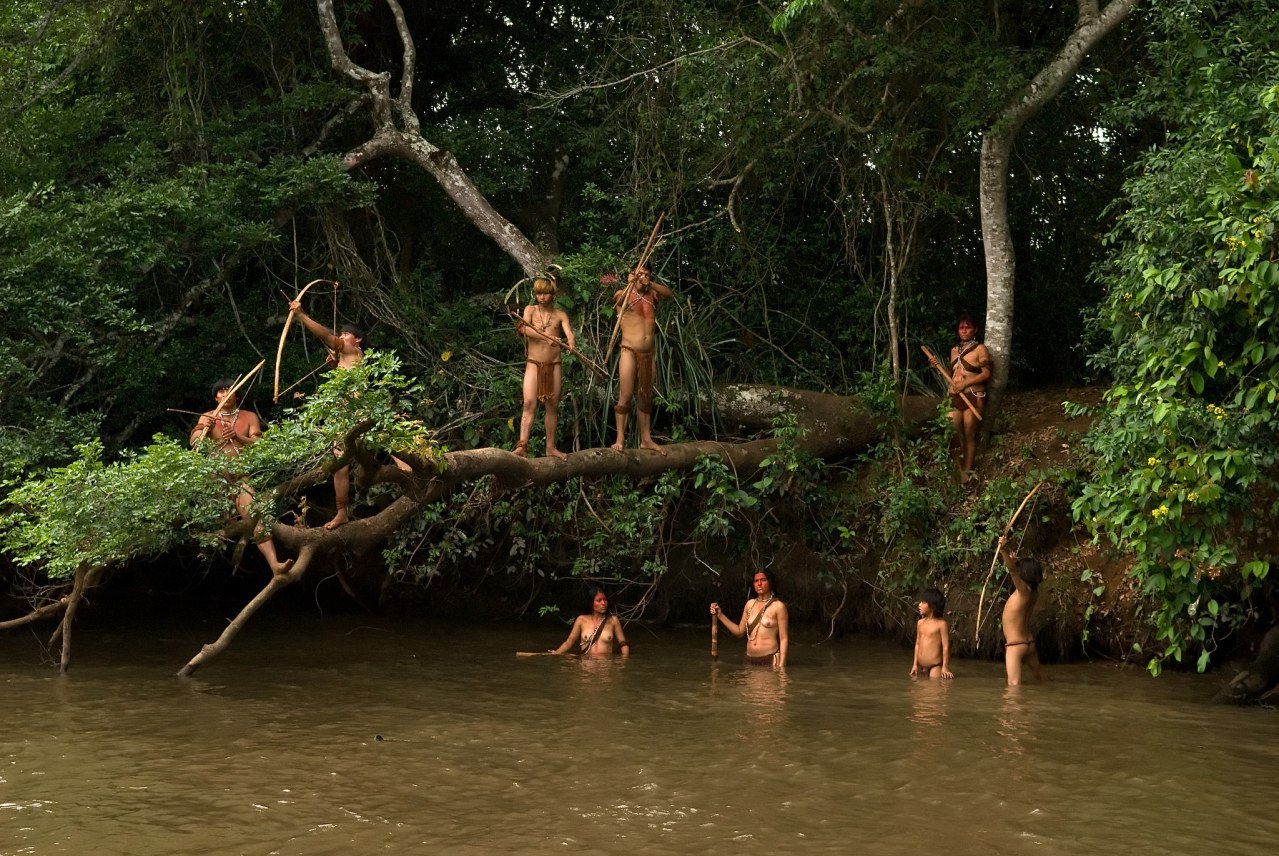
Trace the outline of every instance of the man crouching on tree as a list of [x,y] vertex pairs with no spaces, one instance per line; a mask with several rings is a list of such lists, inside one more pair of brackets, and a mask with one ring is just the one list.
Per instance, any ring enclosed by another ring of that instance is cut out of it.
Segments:
[[556,434],[562,378],[562,347],[557,340],[562,336],[569,348],[576,348],[576,341],[567,313],[554,305],[557,288],[554,278],[539,275],[533,282],[534,303],[526,307],[516,331],[526,339],[526,364],[523,382],[523,403],[519,439],[513,453],[525,458],[537,405],[540,401],[545,408],[546,454],[562,461],[568,457],[556,447]]
[[[216,402],[215,408],[201,415],[190,435],[190,443],[193,448],[203,441],[208,441],[213,451],[228,458],[235,458],[243,448],[255,442],[261,436],[261,423],[256,413],[239,409],[237,395],[233,390],[235,380],[221,379],[213,385],[212,394]],[[286,574],[295,563],[292,559],[282,562],[278,558],[274,541],[270,535],[263,535],[263,527],[259,522],[254,531],[255,543],[275,575]],[[243,520],[251,519],[250,507],[253,497],[253,490],[247,483],[241,482],[236,499],[236,509]]]
[[629,273],[627,288],[615,292],[614,299],[619,318],[621,337],[618,367],[619,383],[619,398],[614,410],[617,436],[612,448],[620,451],[624,445],[631,398],[635,397],[637,402],[639,435],[639,448],[666,454],[665,450],[652,439],[651,429],[656,373],[655,363],[656,329],[655,311],[657,303],[674,296],[670,288],[653,280],[650,267],[645,263]]

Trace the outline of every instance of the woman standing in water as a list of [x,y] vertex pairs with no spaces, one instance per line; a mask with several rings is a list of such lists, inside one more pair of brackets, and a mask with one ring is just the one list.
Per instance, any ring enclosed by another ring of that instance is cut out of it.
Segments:
[[580,645],[580,656],[604,658],[615,656],[619,649],[622,657],[628,657],[630,646],[626,639],[619,618],[614,614],[610,614],[608,597],[602,589],[595,588],[590,599],[591,613],[577,616],[568,638],[557,648],[547,652],[553,654],[565,654],[570,652],[575,645]]
[[738,637],[747,636],[745,659],[746,665],[785,667],[789,643],[788,630],[788,613],[785,604],[776,596],[775,579],[771,571],[763,570],[756,573],[752,581],[755,597],[747,602],[740,623],[735,623],[723,615],[717,602],[710,605],[710,613],[734,635]]

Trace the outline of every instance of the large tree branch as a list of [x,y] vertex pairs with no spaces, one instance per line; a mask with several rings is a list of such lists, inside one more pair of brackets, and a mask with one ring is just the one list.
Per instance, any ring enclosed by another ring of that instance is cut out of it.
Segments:
[[[996,120],[983,136],[980,160],[980,206],[987,275],[987,297],[985,342],[994,362],[987,411],[992,414],[997,412],[1008,379],[1014,311],[1015,255],[1008,218],[1008,173],[1012,150],[1021,128],[1057,96],[1074,77],[1087,54],[1128,16],[1139,0],[1112,0],[1099,12],[1096,0],[1079,0],[1076,28],[1057,54],[1005,106]],[[986,418],[983,424],[983,435],[988,434],[992,419]]]
[[374,132],[369,140],[347,152],[343,160],[347,168],[352,169],[381,156],[391,155],[417,165],[431,174],[469,220],[518,263],[528,277],[545,269],[548,259],[518,228],[496,211],[470,179],[453,155],[428,141],[421,133],[420,122],[411,104],[412,80],[416,59],[411,35],[398,0],[385,0],[393,15],[404,50],[404,66],[398,99],[391,96],[391,75],[387,72],[373,72],[354,63],[346,52],[336,18],[333,0],[317,0],[321,27],[334,70],[366,89]]
[[[490,475],[509,491],[572,479],[620,475],[640,480],[669,470],[691,470],[703,456],[719,457],[739,473],[751,472],[778,449],[778,440],[765,439],[739,443],[707,441],[668,445],[665,455],[643,450],[590,449],[569,454],[564,461],[548,457],[526,459],[500,449],[478,449],[448,453],[438,470],[428,476],[426,466],[415,466],[411,477],[391,465],[383,466],[370,481],[405,480],[406,492],[377,514],[331,530],[277,524],[271,532],[277,544],[300,553],[289,573],[274,577],[225,629],[217,641],[205,646],[178,674],[189,677],[203,663],[225,650],[255,612],[280,589],[301,578],[316,556],[344,551],[360,554],[381,546],[391,534],[408,523],[423,505],[440,499],[462,485]],[[728,424],[749,430],[771,427],[775,418],[791,412],[805,432],[797,443],[802,450],[825,459],[845,456],[881,439],[887,427],[878,420],[861,412],[855,398],[768,386],[735,385],[716,390],[717,403]],[[902,400],[900,429],[914,432],[938,414],[937,399],[914,397]]]
[[244,627],[252,616],[281,589],[301,579],[314,557],[316,552],[314,547],[306,547],[300,553],[292,568],[287,574],[275,574],[270,581],[240,612],[227,626],[216,641],[202,647],[201,651],[186,664],[178,673],[180,677],[189,677],[205,662],[225,650]]

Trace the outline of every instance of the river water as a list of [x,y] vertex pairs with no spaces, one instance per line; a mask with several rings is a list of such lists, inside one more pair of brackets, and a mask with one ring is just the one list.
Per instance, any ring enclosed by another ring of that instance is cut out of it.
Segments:
[[1279,764],[1276,713],[1207,705],[1218,679],[1174,674],[1152,680],[1139,671],[1098,664],[1050,667],[1050,683],[1008,689],[999,663],[958,661],[955,681],[911,681],[909,650],[876,642],[796,637],[787,674],[739,666],[740,642],[722,633],[720,663],[709,661],[709,630],[629,628],[636,654],[629,661],[585,662],[570,658],[513,656],[516,650],[544,650],[564,638],[556,626],[428,625],[376,618],[260,615],[225,654],[186,681],[172,675],[221,629],[216,621],[79,628],[72,672],[57,676],[34,637],[24,632],[0,635],[4,722],[0,745],[0,854],[537,854],[830,853],[881,854],[1184,854],[1268,852],[1279,837],[1273,785]]

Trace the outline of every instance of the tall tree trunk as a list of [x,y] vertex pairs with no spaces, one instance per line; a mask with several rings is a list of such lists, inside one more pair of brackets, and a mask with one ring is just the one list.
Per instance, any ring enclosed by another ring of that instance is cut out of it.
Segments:
[[394,17],[403,48],[402,68],[398,96],[391,96],[391,75],[386,72],[374,72],[357,65],[347,55],[336,18],[333,0],[317,0],[321,28],[334,70],[364,87],[373,127],[372,138],[346,153],[344,162],[349,170],[382,155],[391,155],[415,164],[431,174],[468,219],[520,265],[526,275],[532,276],[544,269],[548,260],[540,250],[508,220],[496,211],[470,179],[453,154],[431,143],[422,135],[420,122],[412,106],[412,90],[416,59],[414,42],[398,0],[385,0]]
[[1086,55],[1129,14],[1140,0],[1112,0],[1100,11],[1097,0],[1078,0],[1078,17],[1076,27],[1062,48],[1006,106],[984,135],[980,159],[980,205],[987,274],[987,298],[985,342],[993,360],[993,374],[982,432],[988,436],[993,414],[997,413],[1008,377],[1014,313],[1015,257],[1007,210],[1008,172],[1012,150],[1021,128],[1059,94],[1074,76]]

